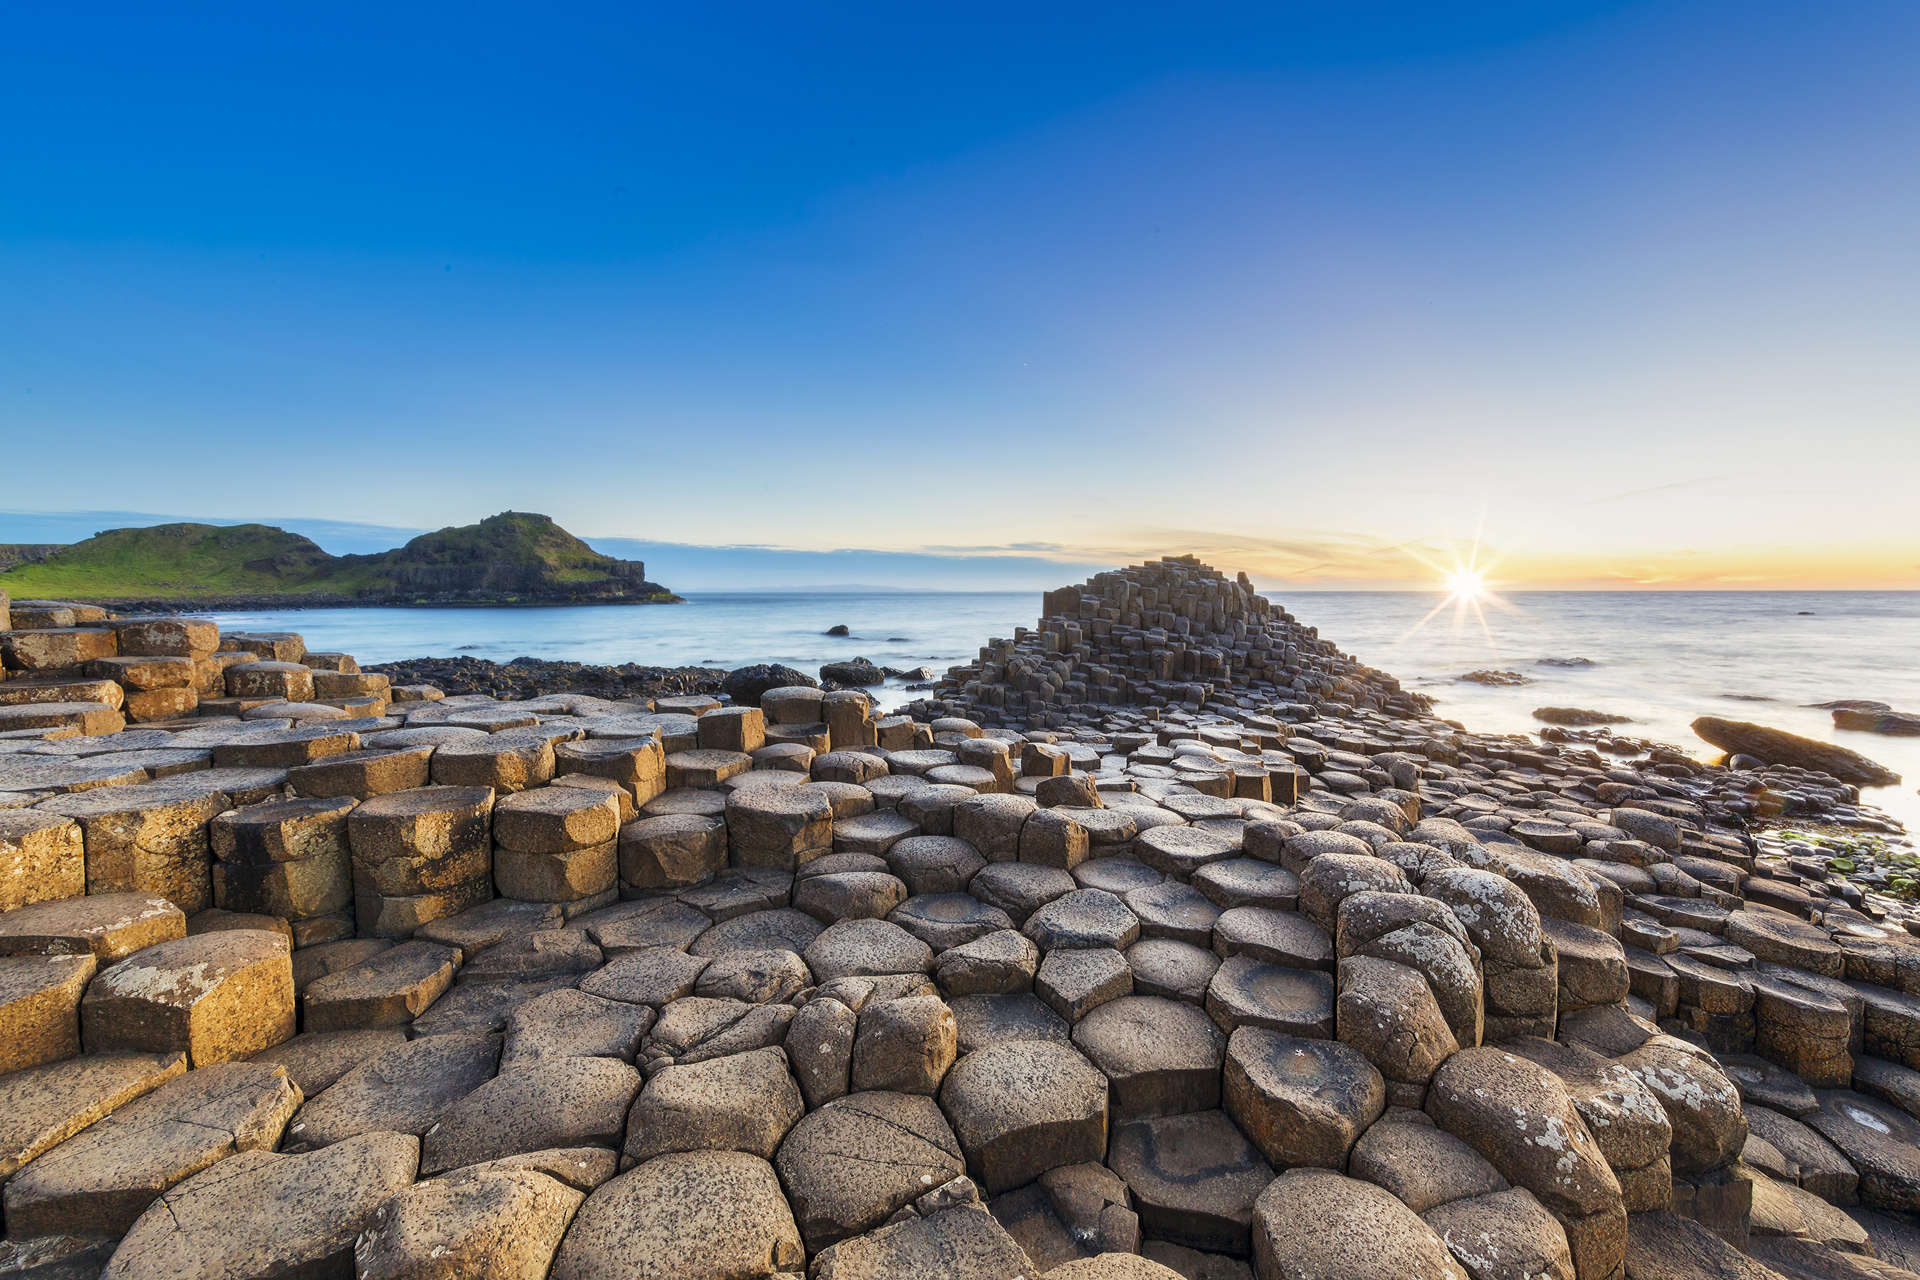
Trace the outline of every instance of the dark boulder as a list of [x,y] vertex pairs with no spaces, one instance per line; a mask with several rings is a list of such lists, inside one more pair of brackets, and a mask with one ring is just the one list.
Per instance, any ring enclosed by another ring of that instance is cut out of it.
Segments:
[[863,687],[882,684],[886,674],[875,664],[863,657],[857,657],[850,660],[825,664],[820,668],[820,680],[831,684],[846,687]]
[[1691,728],[1703,740],[1730,753],[1749,755],[1772,764],[1795,766],[1829,774],[1840,781],[1865,786],[1895,785],[1900,782],[1900,774],[1852,750],[1761,725],[1706,716],[1693,720]]
[[770,689],[791,686],[818,687],[819,681],[798,670],[781,664],[757,664],[730,671],[722,683],[722,688],[735,704],[740,706],[757,707],[762,694]]

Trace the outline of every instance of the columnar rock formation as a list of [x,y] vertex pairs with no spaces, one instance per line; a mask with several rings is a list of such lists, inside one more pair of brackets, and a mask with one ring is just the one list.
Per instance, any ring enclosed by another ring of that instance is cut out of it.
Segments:
[[755,1277],[1119,1280],[1314,1277],[1902,1276],[1920,1191],[1920,957],[1901,904],[1830,884],[1814,861],[1770,854],[1741,819],[1851,803],[1846,785],[1800,773],[1734,774],[1667,756],[1623,766],[1581,748],[1470,736],[1237,584],[1185,558],[1134,568],[1049,595],[1039,629],[990,646],[906,714],[879,715],[865,693],[773,686],[749,704],[555,695],[510,702],[362,679],[346,654],[307,654],[298,636],[226,636],[195,620],[116,619],[50,602],[14,605],[0,699],[0,1275]]

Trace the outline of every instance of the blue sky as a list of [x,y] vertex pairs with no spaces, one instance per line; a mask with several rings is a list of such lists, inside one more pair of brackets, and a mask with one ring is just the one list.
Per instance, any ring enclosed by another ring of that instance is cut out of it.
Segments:
[[1920,7],[1875,3],[1214,6],[730,6],[12,5],[1,44],[0,288],[0,506],[35,512],[125,510],[430,528],[510,508],[542,511],[595,539],[931,553],[930,568],[1004,554],[1080,565],[1191,549],[1274,583],[1422,585],[1479,535],[1516,585],[1920,585],[1911,483],[1920,472],[1920,115],[1912,109]]

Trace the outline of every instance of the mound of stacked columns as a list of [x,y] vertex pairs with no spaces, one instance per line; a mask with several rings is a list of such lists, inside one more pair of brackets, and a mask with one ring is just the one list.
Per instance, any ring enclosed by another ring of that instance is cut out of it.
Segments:
[[[202,622],[74,617],[76,623],[195,664],[229,654],[225,701],[120,729],[88,706],[0,741],[0,1274],[439,1276],[1096,1279],[1688,1275],[1907,1275],[1882,1260],[1920,1198],[1920,954],[1886,903],[1843,901],[1727,824],[1718,783],[1679,763],[1638,767],[1461,734],[1442,723],[1332,699],[1326,708],[1209,696],[1206,707],[1077,712],[1070,732],[876,714],[866,694],[774,687],[750,707],[691,697],[650,704],[565,695],[510,702],[368,685],[332,700],[309,678],[354,667],[288,636],[220,636]],[[0,691],[44,690],[106,680],[103,667],[18,672]]]
[[1244,573],[1232,581],[1188,555],[1097,574],[1086,583],[1045,593],[1039,626],[988,642],[974,663],[951,669],[932,695],[941,703],[980,720],[1037,728],[1052,727],[1088,705],[1199,706],[1220,688],[1282,702],[1342,703],[1411,713],[1427,710],[1426,699],[1403,691],[1395,679],[1358,662],[1258,594]]

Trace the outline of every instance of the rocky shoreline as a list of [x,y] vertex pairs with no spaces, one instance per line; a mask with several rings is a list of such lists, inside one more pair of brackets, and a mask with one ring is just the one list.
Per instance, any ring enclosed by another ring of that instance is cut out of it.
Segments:
[[890,1280],[1470,1280],[1907,1280],[1920,1256],[1920,858],[1852,783],[1814,769],[1735,756],[1723,767],[1597,729],[1550,726],[1534,737],[1473,734],[1238,581],[1182,556],[1046,593],[1041,619],[940,678],[899,715],[801,672],[426,659],[367,669],[289,634],[223,635],[208,621],[36,604],[0,622],[0,1276],[283,1276]]
[[78,597],[80,602],[124,613],[154,613],[190,616],[210,613],[340,609],[349,608],[423,608],[616,606],[684,603],[684,599],[657,583],[643,583],[629,594],[610,596],[602,594],[527,594],[474,591],[432,593],[246,594],[186,598],[173,597]]

